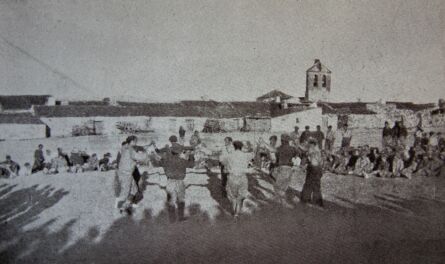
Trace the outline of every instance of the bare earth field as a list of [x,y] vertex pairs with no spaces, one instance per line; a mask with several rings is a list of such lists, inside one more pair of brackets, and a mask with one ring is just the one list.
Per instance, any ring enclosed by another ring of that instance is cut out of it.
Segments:
[[[120,217],[113,212],[114,199],[112,189],[113,172],[95,172],[51,175],[37,174],[10,179],[2,179],[0,183],[0,263],[445,263],[445,179],[437,178],[391,179],[376,178],[367,180],[357,177],[325,174],[322,180],[322,190],[327,203],[324,210],[301,205],[298,199],[304,180],[304,174],[294,177],[289,197],[292,208],[284,208],[272,202],[272,182],[267,176],[249,175],[249,198],[245,203],[244,213],[238,223],[234,223],[229,213],[227,200],[222,198],[220,190],[221,180],[217,169],[213,171],[189,170],[186,179],[187,188],[186,201],[188,221],[169,224],[165,206],[165,176],[161,170],[148,170],[144,178],[144,197],[132,217]],[[49,146],[89,146],[89,150],[100,154],[111,149],[111,143],[118,144],[122,139],[86,138],[69,138],[65,139],[45,139],[42,143]],[[33,149],[40,141],[19,141],[15,142],[0,142],[0,155],[11,153],[21,163],[31,161]],[[212,144],[221,140],[208,141]]]

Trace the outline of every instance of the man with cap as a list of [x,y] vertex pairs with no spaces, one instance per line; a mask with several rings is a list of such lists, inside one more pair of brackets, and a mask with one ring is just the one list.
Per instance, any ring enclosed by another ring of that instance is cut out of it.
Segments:
[[43,145],[41,144],[39,144],[37,150],[35,150],[34,155],[34,163],[32,169],[32,173],[43,170],[45,166],[44,161],[45,163],[45,160],[43,150]]
[[321,179],[323,174],[322,170],[323,162],[321,152],[317,145],[317,141],[313,139],[309,139],[309,147],[307,155],[307,161],[308,161],[306,178],[303,187],[301,194],[301,203],[313,203],[321,207],[323,206],[323,203],[321,191]]
[[293,172],[292,168],[293,164],[292,159],[299,154],[296,148],[290,146],[288,142],[292,139],[286,134],[281,134],[281,145],[277,149],[277,154],[276,152],[277,160],[277,167],[273,170],[272,174],[275,179],[274,188],[276,196],[277,201],[284,205],[285,202],[285,194],[288,188],[292,178]]
[[305,126],[305,131],[303,131],[300,137],[300,144],[305,144],[307,140],[308,140],[311,135],[310,126]]
[[[163,167],[167,180],[166,190],[167,194],[167,203],[170,222],[175,222],[177,218],[181,221],[186,219],[184,218],[185,202],[185,192],[186,188],[184,182],[187,168],[193,168],[194,164],[194,160],[193,155],[183,154],[184,150],[183,146],[175,142],[170,146],[170,151],[166,152],[159,161],[154,159],[152,163],[155,167]],[[177,216],[176,213],[176,206],[177,208]]]

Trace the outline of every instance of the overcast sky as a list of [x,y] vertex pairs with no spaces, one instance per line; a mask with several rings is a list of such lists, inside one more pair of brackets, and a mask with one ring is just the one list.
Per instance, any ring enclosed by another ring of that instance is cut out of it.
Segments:
[[102,97],[135,98],[162,101],[208,98],[216,100],[251,100],[273,89],[278,89],[295,96],[304,96],[306,71],[317,57],[332,71],[332,89],[331,96],[333,101],[374,101],[379,99],[404,101],[433,102],[445,97],[445,0],[320,1],[303,0],[283,1],[218,0],[192,1],[149,0],[131,1],[99,0],[90,1],[72,0],[0,0],[0,89],[2,94],[53,94],[58,97],[71,98],[97,98]]

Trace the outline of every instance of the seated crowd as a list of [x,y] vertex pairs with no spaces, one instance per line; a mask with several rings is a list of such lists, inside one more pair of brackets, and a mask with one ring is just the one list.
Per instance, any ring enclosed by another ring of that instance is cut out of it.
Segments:
[[[340,150],[334,151],[333,145],[336,137],[330,134],[332,127],[329,128],[326,139],[318,126],[317,131],[311,132],[308,126],[301,135],[297,129],[289,135],[290,145],[296,148],[298,155],[292,160],[296,168],[304,168],[307,143],[310,139],[315,140],[322,151],[324,171],[346,175],[357,175],[365,178],[376,177],[400,177],[411,178],[415,176],[437,176],[445,174],[445,141],[441,133],[434,133],[416,132],[414,145],[410,147],[406,146],[405,140],[401,141],[399,133],[393,133],[383,130],[383,145],[382,149],[367,146],[351,147],[342,143]],[[48,174],[54,174],[62,172],[77,173],[87,171],[105,171],[117,169],[120,153],[118,153],[115,160],[111,160],[111,154],[106,152],[100,160],[95,152],[91,155],[74,147],[69,155],[60,148],[54,153],[48,149],[44,152],[43,145],[40,144],[34,154],[34,164],[25,163],[22,175],[28,175],[41,171]],[[248,141],[243,142],[243,152],[255,152],[255,157],[251,164],[265,173],[270,173],[274,168],[276,159],[275,155],[278,147],[278,136],[271,136],[267,144],[262,138],[254,145]],[[190,140],[190,148],[193,152],[195,163],[195,168],[209,167],[218,153],[212,152],[201,140],[196,130]],[[5,162],[0,162],[0,176],[5,177],[18,176],[21,169],[20,165],[8,155]],[[170,138],[170,143],[177,143],[178,138]],[[184,145],[183,137],[178,143]]]
[[50,149],[43,150],[44,146],[40,144],[34,154],[34,164],[25,163],[22,171],[19,164],[11,159],[11,156],[7,155],[6,157],[6,161],[0,163],[0,176],[5,178],[9,177],[13,177],[21,175],[28,175],[42,171],[43,173],[50,174],[55,174],[65,172],[77,173],[87,171],[106,171],[115,169],[117,166],[118,160],[111,161],[111,154],[109,153],[104,154],[100,160],[95,152],[90,155],[85,151],[81,151],[74,147],[70,154],[65,153],[61,148],[57,148],[57,152],[53,153]]

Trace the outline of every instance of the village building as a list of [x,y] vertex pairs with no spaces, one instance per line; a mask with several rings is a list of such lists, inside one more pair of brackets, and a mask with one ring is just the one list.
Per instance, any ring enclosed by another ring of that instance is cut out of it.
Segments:
[[40,118],[35,116],[30,113],[0,113],[0,141],[8,139],[25,139],[44,138],[48,136],[48,132],[47,127],[40,119]]
[[[177,133],[180,125],[189,132],[198,131],[206,133],[231,132],[246,132],[277,133],[290,132],[297,126],[301,129],[308,125],[313,131],[319,124],[325,133],[330,124],[339,133],[338,129],[347,124],[352,133],[352,145],[366,144],[379,147],[381,143],[381,131],[386,120],[391,123],[402,120],[412,135],[418,126],[427,131],[442,131],[445,127],[445,101],[439,101],[439,108],[434,104],[417,104],[409,102],[329,102],[329,94],[331,90],[331,71],[317,59],[306,73],[306,88],[304,97],[295,97],[275,89],[251,102],[184,101],[172,103],[149,103],[116,101],[106,97],[100,101],[78,101],[56,100],[50,95],[0,96],[0,106],[2,110],[2,139],[30,138],[54,136],[58,137],[92,135],[112,135],[124,133],[135,133],[152,132],[168,134]],[[341,144],[338,139],[335,144]]]
[[309,68],[306,72],[306,90],[305,94],[304,101],[308,102],[329,101],[329,96],[331,89],[331,72],[326,66],[321,63],[319,59],[315,59],[314,65]]
[[29,112],[33,112],[33,106],[42,105],[55,105],[55,98],[50,95],[13,95],[11,96],[0,96],[0,113],[12,113]]

